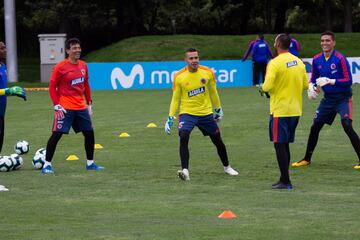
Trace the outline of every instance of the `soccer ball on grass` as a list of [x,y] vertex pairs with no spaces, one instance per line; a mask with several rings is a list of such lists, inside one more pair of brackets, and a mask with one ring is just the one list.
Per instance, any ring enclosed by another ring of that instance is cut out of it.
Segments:
[[0,158],[0,172],[7,172],[12,170],[13,164],[13,163],[10,157],[8,156],[4,156]]
[[12,169],[12,170],[16,170],[20,169],[23,165],[24,161],[23,163],[23,158],[19,155],[15,153],[10,155],[10,159],[11,159],[13,164]]
[[42,169],[43,166],[45,162],[46,153],[46,149],[42,148],[36,151],[35,155],[32,160],[32,164],[35,169],[40,169],[38,170]]
[[29,144],[28,142],[24,140],[19,140],[21,141],[17,141],[14,147],[15,153],[20,154],[18,155],[27,154],[25,153],[29,152]]
[[44,155],[45,157],[46,153],[46,149],[45,148],[41,148],[37,150],[35,154],[36,155]]

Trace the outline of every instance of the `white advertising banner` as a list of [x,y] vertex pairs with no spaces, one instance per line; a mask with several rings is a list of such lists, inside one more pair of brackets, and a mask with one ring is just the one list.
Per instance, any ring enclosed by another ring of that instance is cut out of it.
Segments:
[[[360,57],[350,57],[346,59],[348,59],[350,66],[350,70],[352,75],[353,81],[353,83],[360,83]],[[303,61],[306,66],[306,70],[309,78],[309,80],[311,76],[312,62],[312,58],[302,58]]]

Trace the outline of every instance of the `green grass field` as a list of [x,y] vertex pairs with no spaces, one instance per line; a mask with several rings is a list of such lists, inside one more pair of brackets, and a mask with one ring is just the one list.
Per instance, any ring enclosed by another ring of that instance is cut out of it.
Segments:
[[[94,123],[96,139],[104,148],[95,152],[95,160],[107,169],[102,172],[86,172],[82,136],[72,133],[63,137],[58,146],[53,163],[55,175],[46,177],[31,167],[31,158],[38,148],[44,147],[50,134],[52,119],[51,103],[47,92],[28,92],[28,102],[12,97],[9,101],[6,119],[6,134],[2,155],[11,155],[14,142],[20,139],[28,140],[32,148],[26,156],[23,168],[18,171],[0,173],[0,182],[10,188],[10,192],[0,194],[0,239],[129,239],[197,239],[346,239],[357,239],[360,233],[359,225],[360,172],[353,169],[357,158],[337,118],[333,126],[324,128],[311,166],[301,169],[290,169],[294,190],[282,191],[271,190],[271,184],[277,180],[279,174],[273,147],[268,138],[268,99],[259,97],[255,88],[238,88],[234,89],[219,89],[225,116],[220,125],[232,166],[240,172],[239,177],[230,177],[224,173],[216,152],[209,139],[202,136],[198,129],[193,132],[190,141],[190,182],[181,182],[175,174],[179,168],[178,139],[175,126],[172,135],[167,136],[162,128],[166,118],[171,96],[171,90],[143,91],[93,91],[94,107]],[[311,102],[305,98],[304,103],[304,113],[297,130],[296,143],[291,145],[292,161],[297,161],[303,156],[314,110],[320,100]],[[359,133],[360,123],[359,86],[354,86],[354,127]],[[231,210],[239,217],[234,219],[217,219],[218,214],[227,209]],[[65,161],[69,153],[80,156],[80,161]],[[120,132],[129,132],[131,138],[118,138]],[[159,128],[145,128],[150,121],[156,123]]]

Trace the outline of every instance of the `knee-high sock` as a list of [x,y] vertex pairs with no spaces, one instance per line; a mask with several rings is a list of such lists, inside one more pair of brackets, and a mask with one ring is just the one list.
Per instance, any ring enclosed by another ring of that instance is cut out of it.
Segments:
[[214,135],[210,135],[210,137],[213,143],[216,147],[217,148],[217,152],[223,165],[224,166],[228,166],[229,164],[227,152],[225,144],[224,144],[220,135],[220,133],[218,133]]
[[47,143],[46,150],[46,161],[51,162],[58,143],[58,142],[62,136],[62,133],[57,132],[53,132],[49,139]]
[[180,148],[179,146],[180,157],[182,169],[186,168],[187,170],[189,167],[189,152],[188,145],[189,141],[190,133],[186,131],[181,131],[179,132],[180,140]]
[[360,142],[359,138],[357,134],[354,130],[352,126],[352,120],[348,119],[344,119],[343,121],[342,119],[342,125],[345,132],[349,138],[354,149],[358,157],[358,158],[360,162]]
[[87,160],[93,160],[94,158],[94,143],[95,145],[94,131],[92,130],[90,131],[86,131],[82,132],[84,136],[84,143],[86,154]]
[[288,143],[274,143],[278,164],[280,171],[281,175],[280,177],[280,181],[285,184],[286,184],[290,183],[289,172],[289,158],[287,150],[287,147]]
[[324,123],[322,123],[314,122],[311,128],[310,133],[308,139],[306,152],[304,158],[305,160],[310,161],[311,161],[312,155],[314,151],[318,141],[319,133],[322,128],[324,125]]
[[286,149],[288,157],[288,164],[290,164],[291,159],[291,155],[289,145],[289,143],[286,143]]

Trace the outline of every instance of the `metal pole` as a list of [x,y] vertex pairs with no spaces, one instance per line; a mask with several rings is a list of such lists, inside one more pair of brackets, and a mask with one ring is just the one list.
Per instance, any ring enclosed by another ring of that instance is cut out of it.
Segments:
[[15,0],[4,0],[4,7],[5,29],[5,40],[7,51],[7,63],[8,81],[11,82],[17,82],[18,80],[18,74],[17,51],[17,46],[16,31],[15,8]]

